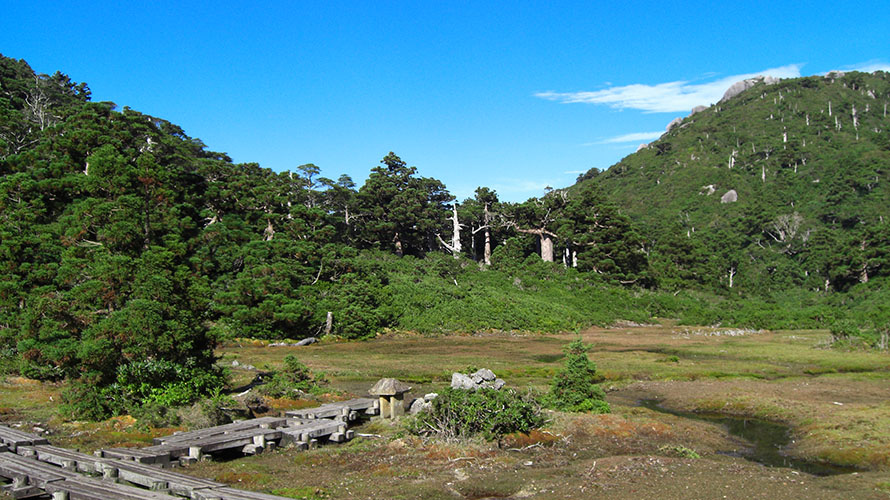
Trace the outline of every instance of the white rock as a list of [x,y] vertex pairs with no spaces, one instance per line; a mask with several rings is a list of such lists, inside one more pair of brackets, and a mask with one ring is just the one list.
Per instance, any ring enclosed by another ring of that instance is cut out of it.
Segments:
[[761,76],[763,75],[752,78],[743,80],[735,83],[729,87],[719,102],[724,102],[738,95],[748,89],[760,83],[763,83],[769,85],[777,83],[780,80],[771,76]]
[[666,131],[668,132],[675,127],[681,124],[682,122],[682,118],[678,117],[671,121],[666,127]]
[[728,190],[721,198],[721,203],[733,203],[738,201],[738,193],[733,189]]
[[472,375],[474,379],[478,376],[483,380],[488,381],[495,380],[496,376],[491,370],[483,368],[477,371]]
[[452,374],[451,388],[455,389],[459,389],[472,390],[476,388],[476,385],[472,379],[468,376],[464,374],[456,372]]

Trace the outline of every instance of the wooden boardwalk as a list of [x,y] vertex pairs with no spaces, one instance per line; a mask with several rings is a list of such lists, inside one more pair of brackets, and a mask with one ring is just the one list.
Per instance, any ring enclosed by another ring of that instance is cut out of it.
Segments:
[[9,481],[0,488],[16,499],[51,495],[54,500],[144,500],[187,498],[194,500],[282,500],[283,497],[234,489],[225,484],[173,472],[169,467],[183,463],[189,463],[219,452],[235,450],[252,455],[275,446],[293,445],[300,449],[314,447],[320,442],[343,442],[354,436],[347,426],[361,415],[379,414],[378,402],[374,399],[360,398],[287,413],[282,417],[266,417],[188,432],[183,432],[155,439],[152,446],[141,448],[119,448],[100,450],[91,455],[53,446],[43,437],[0,425],[0,477]]

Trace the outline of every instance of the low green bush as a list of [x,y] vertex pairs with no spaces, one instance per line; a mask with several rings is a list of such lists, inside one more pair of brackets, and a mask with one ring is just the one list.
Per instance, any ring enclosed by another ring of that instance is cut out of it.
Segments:
[[490,441],[514,432],[527,432],[544,424],[544,419],[539,410],[539,405],[531,395],[521,395],[514,390],[506,389],[498,390],[487,388],[474,391],[448,388],[441,392],[433,401],[430,409],[420,413],[410,426],[410,431],[420,435],[433,435],[446,439],[465,439],[479,435]]
[[72,383],[63,395],[62,413],[74,419],[100,420],[114,415],[127,414],[138,414],[159,421],[171,418],[164,409],[168,409],[193,403],[210,394],[217,393],[226,384],[227,374],[218,368],[205,369],[190,361],[181,364],[166,360],[149,359],[119,365],[115,382],[103,386],[85,378]]
[[273,375],[266,383],[259,387],[259,392],[270,397],[283,397],[292,396],[296,393],[317,393],[321,391],[321,386],[328,383],[323,374],[312,373],[310,369],[293,355],[287,355],[284,359],[284,367]]

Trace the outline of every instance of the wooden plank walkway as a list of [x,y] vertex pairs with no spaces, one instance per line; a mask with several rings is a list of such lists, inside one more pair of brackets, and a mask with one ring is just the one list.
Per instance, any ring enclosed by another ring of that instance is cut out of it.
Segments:
[[153,444],[158,445],[175,442],[190,441],[196,439],[235,432],[259,428],[275,428],[283,426],[287,424],[287,418],[279,417],[260,417],[262,418],[251,419],[213,427],[186,432],[177,432],[172,435],[153,439]]
[[285,412],[285,416],[290,418],[299,419],[341,418],[349,421],[353,420],[357,417],[359,412],[369,415],[379,415],[379,400],[370,398],[357,398],[351,400],[340,402],[326,404],[315,408],[310,408]]
[[156,500],[176,498],[187,498],[193,500],[282,500],[283,497],[235,489],[225,484],[177,473],[165,468],[177,463],[197,460],[209,454],[236,449],[248,454],[257,453],[277,445],[291,445],[304,449],[316,446],[320,441],[341,442],[351,439],[354,433],[347,426],[361,415],[379,415],[379,404],[376,399],[358,398],[352,400],[327,404],[314,408],[286,412],[283,417],[263,417],[154,439],[152,446],[141,448],[115,448],[101,450],[92,455],[53,446],[43,437],[0,425],[0,476],[12,482],[0,487],[15,498],[28,498],[49,494],[55,499],[80,500]]
[[48,444],[48,440],[40,435],[25,432],[12,428],[4,426],[0,426],[0,444],[6,445],[10,450],[14,452],[18,446],[25,445]]
[[47,463],[34,458],[21,456],[12,452],[2,452],[0,456],[0,475],[12,481],[10,485],[4,486],[4,490],[14,498],[26,498],[40,495],[44,492],[54,495],[54,498],[66,498],[70,500],[147,499],[152,500],[175,499],[176,497],[159,492],[112,482],[88,476]]

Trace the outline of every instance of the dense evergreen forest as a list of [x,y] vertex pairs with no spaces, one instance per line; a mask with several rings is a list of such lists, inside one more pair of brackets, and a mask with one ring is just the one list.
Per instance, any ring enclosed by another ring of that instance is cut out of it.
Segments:
[[[280,174],[253,163],[236,164],[169,122],[110,102],[91,102],[89,88],[61,73],[36,75],[26,62],[0,56],[0,369],[42,380],[70,380],[67,401],[78,414],[98,417],[150,401],[172,405],[187,402],[224,384],[224,374],[216,367],[213,349],[220,340],[241,337],[278,339],[328,335],[358,340],[391,329],[426,333],[498,330],[565,331],[622,320],[645,322],[660,315],[694,323],[721,323],[761,327],[834,327],[839,333],[864,332],[869,343],[886,342],[888,293],[881,288],[889,272],[890,235],[886,224],[890,154],[886,115],[890,78],[881,73],[795,79],[768,86],[760,85],[684,120],[659,140],[604,172],[591,170],[573,187],[553,190],[522,203],[501,203],[495,191],[481,186],[473,198],[457,201],[440,181],[424,176],[390,151],[359,187],[345,174],[333,181],[310,163]],[[736,203],[719,203],[723,190],[736,191]]]

